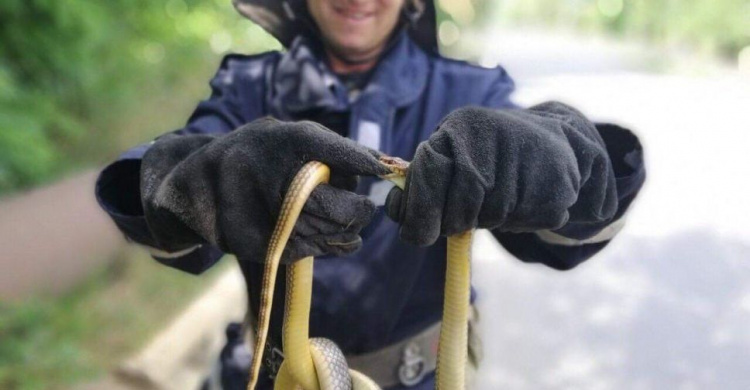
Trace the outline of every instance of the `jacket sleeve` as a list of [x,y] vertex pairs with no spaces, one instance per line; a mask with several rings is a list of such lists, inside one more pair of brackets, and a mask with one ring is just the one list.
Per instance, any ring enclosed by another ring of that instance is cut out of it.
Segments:
[[646,175],[642,147],[637,137],[631,131],[613,124],[595,124],[604,141],[615,172],[618,203],[617,212],[611,220],[595,224],[570,223],[554,231],[546,230],[529,233],[512,233],[493,231],[492,233],[509,252],[522,261],[533,263],[541,263],[558,270],[569,270],[591,257],[605,247],[624,225],[626,212],[643,185]]
[[[96,185],[96,197],[100,205],[109,215],[128,240],[147,248],[155,259],[164,264],[194,274],[200,274],[217,262],[224,253],[206,243],[175,253],[169,253],[159,248],[150,231],[145,219],[140,196],[140,178],[141,158],[152,143],[147,143],[128,150],[100,173]],[[189,119],[185,127],[174,132],[178,134],[195,134],[226,133],[262,116],[263,86],[262,70],[265,58],[261,55],[256,57],[230,56],[225,58],[216,74],[210,82],[211,96],[199,104]]]

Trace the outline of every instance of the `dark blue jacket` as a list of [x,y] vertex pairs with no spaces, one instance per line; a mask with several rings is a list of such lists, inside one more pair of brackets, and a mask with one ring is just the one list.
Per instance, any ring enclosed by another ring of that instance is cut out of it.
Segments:
[[[348,113],[348,136],[389,155],[411,160],[418,144],[429,137],[443,117],[460,106],[475,105],[501,109],[515,107],[509,98],[514,89],[514,82],[502,68],[485,69],[424,52],[404,34],[383,57],[367,85],[355,99],[301,38],[285,53],[271,52],[254,56],[227,56],[211,82],[212,96],[200,103],[181,133],[224,133],[263,116],[270,115],[280,119],[300,119],[306,112]],[[311,334],[333,339],[347,353],[362,353],[378,349],[414,334],[441,318],[446,245],[444,238],[428,248],[410,246],[398,240],[398,226],[384,215],[381,207],[371,223],[362,233],[364,243],[360,252],[344,258],[327,258],[316,261]],[[148,146],[144,145],[129,151],[102,172],[97,187],[97,194],[101,204],[130,239],[144,245],[155,246],[139,206],[138,189],[139,159]],[[567,227],[554,236],[580,241],[558,242],[536,234],[496,233],[496,237],[510,252],[523,261],[542,263],[557,269],[569,269],[582,262],[606,245],[609,236],[584,245],[581,241],[596,235],[604,226],[592,227]],[[611,125],[598,126],[615,165],[620,203],[617,219],[622,215],[645,179],[639,141],[627,130]],[[213,265],[222,254],[214,248],[204,246],[196,251],[176,259],[156,258],[164,264],[192,273],[200,273]],[[262,269],[260,264],[242,264],[251,297],[251,310],[256,311]],[[391,185],[375,179],[364,179],[357,190],[381,205]]]

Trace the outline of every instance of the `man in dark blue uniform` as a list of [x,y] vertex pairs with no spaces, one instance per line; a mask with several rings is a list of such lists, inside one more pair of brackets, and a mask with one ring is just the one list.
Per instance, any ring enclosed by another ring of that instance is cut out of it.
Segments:
[[[563,270],[571,269],[601,250],[622,226],[623,215],[645,180],[641,147],[634,134],[616,125],[591,123],[575,109],[554,101],[523,110],[509,100],[515,84],[502,68],[485,69],[441,57],[436,49],[434,4],[424,0],[235,0],[235,8],[277,37],[288,50],[251,56],[227,55],[211,82],[212,96],[200,103],[185,127],[127,152],[102,172],[97,184],[97,198],[130,240],[149,248],[157,261],[196,275],[207,270],[225,253],[235,253],[247,282],[251,312],[257,312],[264,254],[286,185],[305,161],[319,160],[332,167],[333,180],[315,190],[297,225],[283,261],[288,262],[306,255],[316,255],[311,335],[334,339],[355,367],[388,388],[433,388],[434,354],[432,347],[441,316],[445,259],[445,236],[474,228],[489,228],[501,244],[520,260]],[[374,177],[381,172],[375,158],[382,153],[412,161],[404,192]],[[266,374],[273,374],[274,354],[278,353],[281,305],[275,305]]]

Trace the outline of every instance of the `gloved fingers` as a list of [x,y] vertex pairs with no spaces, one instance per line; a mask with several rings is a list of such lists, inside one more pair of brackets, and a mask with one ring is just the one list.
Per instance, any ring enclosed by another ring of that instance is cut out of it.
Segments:
[[[575,156],[569,148],[544,148],[544,158],[526,162],[524,169],[524,175],[517,179],[516,203],[502,228],[509,231],[531,231],[543,229],[555,229],[564,225],[569,219],[569,210],[577,201],[580,185],[580,179]],[[521,154],[526,150],[520,149]]]
[[292,234],[296,236],[307,237],[315,235],[336,234],[347,230],[349,227],[330,220],[325,218],[306,213],[303,213],[297,221]]
[[441,235],[450,236],[468,231],[479,225],[479,216],[485,200],[485,189],[482,184],[482,181],[477,179],[471,172],[455,172],[451,181],[451,185],[447,190],[447,194],[442,219]]
[[[465,221],[468,218],[462,218],[467,215],[472,215],[475,217],[469,219],[477,220],[478,210],[476,207],[471,207],[471,212],[462,213],[458,210],[466,209],[464,202],[460,202],[461,206],[457,207],[449,213],[455,217],[447,217],[450,209],[450,202],[447,203],[441,224],[441,235],[449,236],[472,229],[477,224]],[[402,202],[404,198],[404,190],[397,187],[393,187],[386,198],[385,209],[386,215],[397,223],[401,223],[403,218],[401,214],[402,206]],[[429,242],[423,245],[429,245]]]
[[389,192],[389,194],[387,195],[384,208],[387,216],[395,222],[401,223],[403,218],[401,214],[404,191],[400,187],[394,186]]
[[517,233],[526,232],[531,232],[546,229],[557,229],[565,225],[569,219],[569,212],[564,209],[554,208],[545,210],[538,208],[536,212],[526,214],[518,219],[511,219],[501,226],[504,231]]
[[390,216],[398,207],[398,220],[401,224],[400,231],[400,238],[404,241],[419,246],[427,246],[433,244],[439,237],[441,233],[443,216],[446,205],[448,191],[450,187],[453,174],[453,163],[451,159],[433,149],[428,143],[423,143],[419,147],[407,174],[406,189],[400,194],[395,189],[390,193],[387,200],[386,209]]
[[389,170],[379,162],[380,153],[364,146],[351,139],[344,137],[317,123],[311,122],[300,122],[296,124],[302,126],[304,133],[303,138],[306,144],[304,151],[306,161],[315,160],[322,162],[329,166],[334,173],[348,175],[363,175],[374,176],[387,174]]
[[[319,161],[329,166],[334,174],[347,175],[379,175],[387,173],[387,169],[378,160],[380,154],[317,123],[309,121],[289,122],[280,121],[272,118],[264,118],[252,122],[237,130],[228,136],[234,146],[246,144],[256,149],[268,151],[270,159],[276,153],[283,153],[285,158],[278,162],[294,162],[297,167],[287,165],[283,168],[293,171],[285,173],[292,175],[305,163],[311,161]],[[239,146],[240,150],[246,148]]]
[[369,223],[375,211],[375,206],[366,197],[322,183],[314,190],[306,203],[293,231],[282,258],[282,262],[292,262],[308,256],[333,255],[344,255],[358,250],[362,244],[359,233],[363,227]]
[[[212,232],[196,229],[185,225],[185,220],[200,218],[200,213],[214,213],[210,202],[204,202],[200,195],[190,197],[182,196],[183,191],[188,191],[197,185],[195,180],[181,180],[184,176],[172,174],[184,160],[216,139],[215,136],[205,135],[181,136],[169,135],[160,138],[151,145],[144,155],[141,162],[140,183],[141,196],[145,217],[154,238],[162,249],[172,252],[192,246],[206,238],[215,236]],[[202,207],[193,207],[197,203]]]
[[617,196],[615,178],[607,152],[602,139],[594,124],[589,121],[584,115],[575,109],[558,102],[548,102],[533,108],[540,114],[556,115],[561,118],[561,129],[570,145],[571,151],[574,153],[580,175],[579,191],[576,203],[569,209],[570,215],[570,221],[589,223],[599,222],[612,218],[617,209]]
[[341,175],[333,172],[327,185],[337,188],[353,192],[356,188],[359,181],[359,177],[354,175]]
[[[286,245],[281,259],[282,263],[288,263],[296,261],[308,256],[335,255],[343,255],[351,253],[359,249],[363,243],[359,235],[362,226],[358,224],[344,225],[311,214],[303,213],[298,220]],[[268,249],[266,245],[270,237],[260,237],[251,230],[243,233],[243,227],[239,227],[233,232],[229,248],[234,248],[239,259],[263,263]],[[248,245],[248,239],[263,248],[260,252],[256,246]],[[266,231],[271,231],[271,226],[268,226]]]
[[283,262],[295,261],[308,256],[334,255],[339,256],[351,253],[361,248],[362,242],[359,232],[370,220],[374,213],[375,207],[366,197],[342,190],[324,184],[317,187],[313,192],[296,224],[282,260]]
[[141,165],[141,194],[145,204],[148,206],[152,200],[160,204],[168,203],[161,199],[155,199],[163,195],[158,192],[160,186],[168,174],[171,173],[176,166],[194,152],[213,141],[215,137],[208,135],[182,136],[168,135],[160,138],[151,145],[142,158]]
[[328,255],[341,256],[352,253],[361,248],[362,244],[362,239],[357,233],[349,232],[343,232],[339,234],[307,236],[308,237],[295,236],[290,239],[283,253],[281,260],[282,264],[289,264],[309,256],[317,256]]
[[[341,189],[325,184],[321,184],[312,192],[303,209],[301,220],[308,219],[311,221],[324,221],[336,226],[341,230],[352,228],[360,229],[368,224],[372,218],[375,212],[375,205],[365,196]],[[313,220],[309,217],[318,217]]]
[[192,153],[216,139],[215,135],[193,135],[188,137],[170,134],[157,138],[145,153],[142,160],[142,165],[168,171],[183,160]]
[[576,222],[593,223],[605,221],[611,219],[617,211],[618,205],[618,201],[616,185],[614,174],[611,170],[610,164],[606,160],[607,156],[600,155],[591,162],[588,174],[582,178],[582,186],[578,195],[578,200],[574,206],[570,208],[570,220]]

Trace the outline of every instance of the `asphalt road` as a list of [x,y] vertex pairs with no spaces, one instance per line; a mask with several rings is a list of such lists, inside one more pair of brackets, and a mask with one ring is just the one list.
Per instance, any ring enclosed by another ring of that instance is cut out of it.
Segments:
[[750,239],[748,190],[750,173],[750,138],[747,118],[750,113],[750,77],[717,67],[682,63],[667,67],[680,70],[666,73],[648,72],[654,54],[600,41],[531,32],[501,32],[487,43],[483,64],[501,62],[518,81],[517,103],[528,105],[554,98],[572,104],[594,119],[614,121],[629,126],[639,134],[645,147],[649,180],[629,215],[626,228],[602,254],[571,272],[558,272],[516,261],[487,236],[481,236],[475,247],[474,283],[478,286],[485,354],[479,389],[750,389]]

